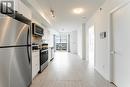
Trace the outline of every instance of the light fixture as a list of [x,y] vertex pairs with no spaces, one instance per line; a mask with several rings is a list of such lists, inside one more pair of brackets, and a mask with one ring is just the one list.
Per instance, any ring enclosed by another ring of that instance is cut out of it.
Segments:
[[50,9],[48,10],[50,10],[50,14],[52,18],[53,18],[57,17],[55,16],[55,12],[52,5],[53,5],[52,1],[51,0],[47,0],[48,2],[48,4]]
[[83,8],[77,8],[73,9],[73,12],[76,14],[81,14],[85,11],[84,10]]
[[53,9],[50,9],[51,15],[54,19],[55,17],[55,13]]

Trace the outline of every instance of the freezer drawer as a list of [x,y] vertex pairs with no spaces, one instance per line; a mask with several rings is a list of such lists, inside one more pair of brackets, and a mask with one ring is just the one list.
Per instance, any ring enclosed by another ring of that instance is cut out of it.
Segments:
[[[31,57],[30,53],[31,55],[30,49],[32,48],[28,47],[29,48],[25,47],[17,47],[13,48],[0,48],[0,87],[28,87],[28,86],[31,82],[32,77],[30,76],[32,76],[31,73],[32,73],[31,66]],[[29,56],[28,54],[29,52]]]

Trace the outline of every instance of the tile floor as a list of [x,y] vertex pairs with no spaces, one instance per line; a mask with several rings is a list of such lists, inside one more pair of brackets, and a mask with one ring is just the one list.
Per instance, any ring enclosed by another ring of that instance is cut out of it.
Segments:
[[102,78],[93,68],[93,67],[88,64],[88,62],[82,60],[76,55],[65,52],[56,52],[55,57],[55,58],[42,73],[37,76],[36,77],[33,81],[31,86],[29,87],[115,87],[115,86],[111,84]]

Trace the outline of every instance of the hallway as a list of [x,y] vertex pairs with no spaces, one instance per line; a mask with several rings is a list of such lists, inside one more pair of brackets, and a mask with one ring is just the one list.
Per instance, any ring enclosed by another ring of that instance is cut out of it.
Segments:
[[82,61],[77,55],[66,53],[68,52],[56,52],[55,57],[55,58],[42,73],[37,76],[33,81],[31,87],[116,87],[112,85],[108,82],[103,79],[94,69],[90,66],[89,65],[86,61]]

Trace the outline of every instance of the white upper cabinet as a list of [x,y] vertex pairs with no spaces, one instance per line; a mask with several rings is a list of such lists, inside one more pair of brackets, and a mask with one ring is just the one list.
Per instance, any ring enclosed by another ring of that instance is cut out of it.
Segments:
[[20,1],[19,4],[19,12],[25,16],[26,17],[30,19],[31,19],[31,10],[25,5],[23,5],[25,4]]
[[15,10],[19,12],[21,14],[29,19],[31,19],[32,15],[31,10],[20,0],[14,0],[14,6]]

